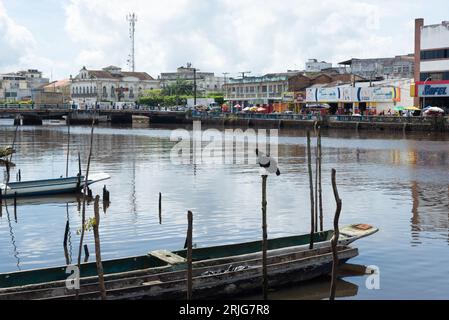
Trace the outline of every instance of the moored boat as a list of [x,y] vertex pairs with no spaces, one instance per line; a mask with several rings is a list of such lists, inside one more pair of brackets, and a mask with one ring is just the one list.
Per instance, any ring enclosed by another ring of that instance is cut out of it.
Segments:
[[[139,299],[144,298],[162,299],[184,298],[186,288],[186,250],[171,252],[159,249],[143,256],[103,261],[106,287],[109,299]],[[247,292],[260,288],[261,267],[261,241],[255,241],[237,244],[193,249],[194,285],[194,294],[196,298],[218,297]],[[272,239],[268,240],[268,267],[270,286],[279,286],[311,279],[329,273],[332,263],[332,252],[330,246],[333,230],[314,234],[315,249],[309,250],[310,234]],[[0,274],[0,299],[74,299],[75,291],[66,288],[67,266]],[[358,255],[358,249],[347,246],[352,242],[376,233],[378,229],[365,225],[351,225],[342,229],[339,243],[338,254],[342,263]],[[84,299],[100,299],[97,280],[96,263],[86,263],[81,265],[79,298]]]
[[[74,177],[51,179],[16,182],[10,182],[6,184],[0,184],[0,188],[2,191],[2,197],[7,198],[29,196],[38,196],[59,194],[70,193],[78,191],[84,186],[85,180],[83,176],[79,177]],[[110,179],[108,174],[100,173],[102,174],[96,174],[90,175],[87,184],[90,185],[102,181]]]

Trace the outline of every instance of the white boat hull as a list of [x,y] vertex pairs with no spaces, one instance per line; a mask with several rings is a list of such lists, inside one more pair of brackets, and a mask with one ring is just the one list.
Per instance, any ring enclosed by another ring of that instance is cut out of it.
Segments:
[[[58,179],[42,180],[19,182],[10,183],[6,185],[0,183],[0,187],[2,191],[2,197],[7,198],[29,196],[39,196],[59,194],[70,193],[76,192],[80,190],[84,187],[84,179],[83,177],[79,183],[78,177],[72,177],[68,178],[62,178]],[[88,185],[109,179],[111,177],[106,174],[97,174],[90,177],[87,183]]]

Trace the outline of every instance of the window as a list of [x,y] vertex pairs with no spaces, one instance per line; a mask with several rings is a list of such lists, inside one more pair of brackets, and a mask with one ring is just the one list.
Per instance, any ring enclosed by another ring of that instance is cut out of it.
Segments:
[[103,97],[105,97],[106,99],[107,95],[107,89],[105,85],[103,88]]
[[130,99],[134,98],[134,89],[132,88],[130,88],[129,94],[129,98],[132,98]]
[[449,71],[445,72],[435,73],[421,73],[420,78],[421,81],[426,81],[430,76],[431,80],[432,81],[442,81],[449,80]]
[[267,92],[267,86],[265,85],[266,86],[262,86],[262,92]]
[[82,93],[85,94],[86,92],[85,87],[82,88]]
[[113,85],[111,88],[111,97],[115,97],[115,89]]
[[433,50],[421,51],[421,59],[424,60],[443,59],[448,59],[449,57],[449,49],[436,49],[438,50]]

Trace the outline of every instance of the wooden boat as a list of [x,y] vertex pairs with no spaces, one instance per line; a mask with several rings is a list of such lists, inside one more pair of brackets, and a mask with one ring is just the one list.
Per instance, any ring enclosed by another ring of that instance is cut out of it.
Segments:
[[[70,193],[78,191],[84,186],[84,178],[82,175],[80,180],[79,177],[60,178],[56,179],[40,180],[17,182],[11,182],[6,184],[0,184],[0,188],[2,191],[2,197],[7,198],[29,196],[38,196],[59,194]],[[110,179],[109,175],[103,173],[99,174],[90,175],[87,184],[90,185],[94,183]]]
[[[160,250],[141,256],[103,261],[103,265],[108,299],[173,299],[184,298],[186,293],[186,250],[172,252]],[[193,282],[195,298],[212,298],[227,297],[248,292],[260,289],[262,269],[261,252],[261,240],[243,243],[193,249]],[[331,230],[314,234],[314,249],[309,249],[310,234],[272,239],[268,242],[268,257],[267,261],[270,287],[277,287],[312,279],[330,272],[332,263],[332,252],[329,244],[334,231]],[[73,299],[76,291],[66,288],[67,266],[0,274],[0,300],[21,299]],[[347,245],[357,240],[373,234],[379,229],[365,225],[351,225],[342,229],[338,250],[339,260],[343,263],[358,255],[358,250]],[[86,263],[81,265],[79,298],[84,299],[99,299],[96,263]]]

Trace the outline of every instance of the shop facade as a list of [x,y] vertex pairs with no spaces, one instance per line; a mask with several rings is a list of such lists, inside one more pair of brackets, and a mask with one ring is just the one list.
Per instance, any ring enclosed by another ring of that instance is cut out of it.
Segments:
[[334,87],[314,87],[306,89],[306,104],[325,104],[329,105],[329,112],[332,114],[358,114],[375,115],[383,112],[387,113],[388,111],[393,112],[395,107],[402,103],[406,104],[411,102],[402,101],[401,88],[391,86],[377,87],[362,87],[340,86]]

